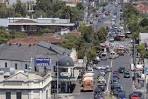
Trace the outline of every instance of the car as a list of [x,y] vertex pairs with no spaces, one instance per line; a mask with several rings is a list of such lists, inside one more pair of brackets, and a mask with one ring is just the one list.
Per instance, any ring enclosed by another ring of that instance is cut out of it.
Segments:
[[110,83],[112,84],[116,84],[120,82],[121,81],[117,78],[114,77],[112,78]]
[[105,91],[106,87],[106,84],[102,85],[97,85],[97,87],[98,87],[102,90],[100,91]]
[[120,99],[127,99],[126,96],[125,91],[120,91],[122,92],[118,92],[117,98]]
[[119,72],[117,71],[113,71],[112,75],[119,75]]
[[111,89],[112,91],[116,89],[122,89],[121,86],[121,84],[119,83],[114,84],[116,83],[112,84],[111,85]]
[[124,71],[124,78],[130,78],[130,74],[129,71]]
[[114,88],[112,91],[114,96],[118,96],[118,94],[124,92],[122,88],[121,87],[117,87],[118,88]]
[[125,67],[119,67],[118,72],[120,73],[124,73],[125,69]]
[[102,96],[102,92],[101,88],[97,87],[96,87],[94,91],[94,99],[98,99],[98,97]]
[[105,99],[102,93],[99,93],[94,95],[94,99]]
[[144,99],[143,96],[143,94],[141,92],[137,91],[135,92],[134,92],[129,95],[129,99]]

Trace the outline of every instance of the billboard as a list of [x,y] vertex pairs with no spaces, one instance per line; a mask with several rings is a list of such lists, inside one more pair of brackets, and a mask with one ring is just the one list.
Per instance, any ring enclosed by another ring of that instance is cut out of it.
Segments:
[[35,66],[50,66],[51,64],[51,59],[49,58],[36,58],[35,61]]

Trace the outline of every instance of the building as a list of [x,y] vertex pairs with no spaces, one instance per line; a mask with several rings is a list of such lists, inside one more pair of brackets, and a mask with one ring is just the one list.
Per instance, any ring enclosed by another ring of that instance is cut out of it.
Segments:
[[145,48],[147,48],[148,50],[148,33],[140,33],[139,36],[140,43],[139,41],[140,44],[145,44]]
[[23,32],[28,33],[32,33],[43,32],[44,29],[44,32],[49,32],[51,33],[58,32],[62,33],[64,29],[65,30],[66,29],[68,31],[74,30],[76,28],[75,23],[70,23],[70,19],[66,19],[54,18],[39,18],[35,19],[25,18],[0,18],[0,26],[7,28],[8,28],[9,31]]
[[[33,2],[36,3],[36,0],[19,0],[23,3]],[[9,5],[12,5],[17,3],[17,0],[7,0],[9,3]]]
[[141,13],[144,14],[148,14],[148,2],[141,2],[139,3],[134,7]]
[[0,4],[8,4],[9,3],[8,0],[0,0]]
[[53,33],[48,33],[46,34],[45,34],[41,36],[29,36],[25,38],[18,38],[12,39],[7,42],[9,44],[16,44],[19,43],[17,44],[27,45],[31,44],[32,45],[37,44],[42,41],[53,44],[61,44],[64,40],[65,39],[61,36]]
[[37,44],[22,45],[21,43],[14,44],[16,45],[10,43],[6,44],[1,44],[0,47],[0,95],[0,99],[53,99],[54,94],[58,93],[58,95],[60,95],[64,93],[70,94],[74,91],[79,74],[80,73],[78,67],[82,68],[87,65],[83,62],[79,63],[77,57],[76,53],[77,54],[75,50],[70,50],[63,48],[59,46],[44,42],[41,42]]
[[80,0],[61,0],[65,2],[67,6],[74,7],[76,7],[77,4],[80,3]]
[[44,30],[47,29],[53,32],[57,32],[61,31],[61,30],[66,28],[70,30],[73,30],[75,28],[75,24],[74,23],[70,23],[70,19],[66,19],[52,18],[39,18],[35,19],[25,18],[8,18],[9,22],[8,25],[8,29],[11,31],[16,31],[20,32],[33,33],[40,32],[40,30]]
[[51,73],[49,73],[44,76],[42,76],[38,74],[32,73],[28,73],[23,71],[19,71],[14,74],[10,74],[12,75],[8,77],[2,75],[1,73],[0,78],[1,78],[0,83],[0,99],[51,99],[51,85],[52,77]]
[[53,61],[49,64],[52,68],[53,65],[55,65],[55,61],[57,61],[59,56],[64,55],[70,55],[70,50],[64,48],[57,45],[55,45],[48,43],[44,42],[40,42],[40,43],[33,45],[35,44],[22,45],[21,43],[17,43],[14,45],[10,43],[8,44],[1,44],[0,47],[0,60],[1,68],[14,68],[16,70],[25,70],[30,68],[33,70],[31,71],[42,70],[37,67],[34,66],[36,59],[41,58],[47,58]]

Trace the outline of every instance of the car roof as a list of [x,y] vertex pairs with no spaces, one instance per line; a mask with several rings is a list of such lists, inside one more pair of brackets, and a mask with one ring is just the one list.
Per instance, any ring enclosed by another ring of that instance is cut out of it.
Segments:
[[137,96],[135,95],[142,96],[142,93],[140,92],[134,92],[130,95],[135,96],[133,95]]

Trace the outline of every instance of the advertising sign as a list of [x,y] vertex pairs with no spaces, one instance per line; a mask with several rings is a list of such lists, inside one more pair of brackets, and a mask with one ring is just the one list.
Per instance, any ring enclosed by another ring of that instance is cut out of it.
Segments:
[[35,65],[38,66],[50,66],[51,62],[51,59],[47,58],[36,58],[35,61]]

